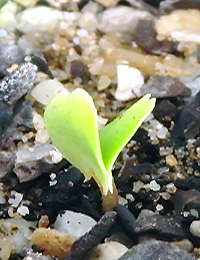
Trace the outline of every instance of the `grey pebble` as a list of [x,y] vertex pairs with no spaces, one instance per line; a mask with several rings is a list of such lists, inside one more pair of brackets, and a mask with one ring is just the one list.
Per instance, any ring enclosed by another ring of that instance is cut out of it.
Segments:
[[167,242],[164,242],[155,240],[151,240],[144,243],[142,243],[133,247],[126,253],[121,257],[117,260],[181,260],[197,260],[197,258],[193,256],[186,251],[174,245]]
[[33,86],[35,79],[37,70],[37,66],[36,66],[29,62],[25,63],[22,63],[17,70],[16,70],[3,78],[0,82],[0,101],[3,101],[12,106],[14,106],[17,100],[18,100],[23,96],[28,93],[28,92]]

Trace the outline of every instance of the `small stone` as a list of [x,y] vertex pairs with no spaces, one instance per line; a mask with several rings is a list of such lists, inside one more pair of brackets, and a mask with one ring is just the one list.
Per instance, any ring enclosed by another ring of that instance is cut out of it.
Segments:
[[118,6],[116,7],[107,9],[99,15],[100,21],[98,28],[106,34],[118,32],[128,33],[132,33],[138,22],[141,19],[152,17],[149,12],[141,11],[131,7],[125,6]]
[[7,173],[11,172],[14,166],[15,161],[16,157],[15,153],[14,152],[0,151],[0,167],[1,171],[0,172],[0,176],[1,178],[4,177]]
[[17,211],[20,215],[24,216],[29,215],[29,210],[27,206],[22,205],[18,207]]
[[13,197],[9,198],[8,202],[11,206],[15,208],[18,207],[18,206],[23,198],[23,194],[19,193],[15,191],[11,191],[11,196]]
[[187,239],[182,239],[184,240],[175,241],[172,243],[182,249],[186,250],[188,252],[192,252],[194,248],[192,243],[191,241]]
[[138,69],[131,67],[128,65],[119,65],[117,66],[118,86],[115,94],[115,98],[119,100],[126,101],[141,95],[140,93],[140,89],[144,83],[144,79],[141,73]]
[[80,16],[79,23],[79,27],[82,29],[84,29],[88,31],[89,32],[93,32],[97,29],[98,23],[96,16],[94,13],[87,11],[85,12]]
[[136,219],[135,218],[131,211],[129,209],[122,205],[117,205],[114,209],[117,213],[118,218],[120,221],[125,231],[131,236],[133,236],[135,233],[135,231],[134,231]]
[[170,154],[165,157],[165,158],[167,165],[171,166],[172,167],[176,166],[178,164],[177,160],[173,154]]
[[154,259],[165,260],[181,260],[197,260],[197,258],[193,256],[186,251],[170,243],[161,241],[154,240],[150,240],[148,241],[147,241],[132,247],[131,249],[120,258],[117,260],[150,260]]
[[166,137],[168,133],[168,129],[167,128],[163,126],[162,128],[158,129],[158,132],[157,130],[156,134],[159,139],[166,139]]
[[37,1],[38,0],[18,0],[14,1],[16,2],[24,7],[28,8],[26,7],[32,7],[36,5]]
[[60,231],[65,232],[70,235],[72,235],[76,238],[78,238],[80,237],[90,230],[96,223],[96,221],[92,218],[86,215],[81,213],[78,213],[71,211],[68,210],[63,213],[57,217],[54,227],[55,228]]
[[41,255],[43,254],[36,252],[38,253],[29,253],[22,259],[25,260],[52,260],[52,257],[47,255]]
[[54,79],[55,80],[50,79],[48,80],[43,81],[36,86],[31,92],[31,94],[35,99],[36,100],[41,103],[41,104],[46,105],[49,103],[52,98],[62,91],[66,91],[66,90],[62,84],[58,81]]
[[200,21],[200,10],[190,9],[186,9],[188,10],[176,10],[171,12],[170,14],[162,16],[156,21],[156,25],[155,27],[158,34],[158,38],[161,39],[165,38],[166,39],[172,39],[173,41],[190,42],[200,43],[200,34],[198,25]]
[[120,257],[126,253],[128,249],[126,246],[120,243],[113,241],[109,241],[111,242],[105,242],[107,243],[100,244],[93,250],[88,259],[91,260],[107,260],[105,259],[114,260],[118,260],[119,258]]
[[110,85],[111,81],[112,80],[108,77],[103,75],[101,76],[100,76],[97,87],[100,91],[105,89]]
[[172,194],[176,193],[177,189],[177,187],[173,184],[175,183],[170,183],[166,185],[166,191],[171,194]]
[[163,216],[159,214],[153,214],[155,215],[143,216],[145,217],[138,216],[137,220],[136,218],[135,231],[137,233],[139,233],[144,235],[149,233],[150,231],[153,237],[154,232],[155,233],[157,237],[165,239],[176,240],[186,238],[186,234],[185,234],[181,223],[179,219],[173,216]]
[[13,106],[16,102],[18,100],[23,96],[28,93],[28,92],[33,86],[36,76],[37,67],[31,63],[27,62],[28,63],[22,63],[19,67],[18,69],[4,77],[0,82],[0,100],[4,101],[8,104]]
[[173,152],[173,147],[160,147],[159,150],[160,155],[163,156],[167,155]]
[[158,184],[157,183],[155,180],[152,180],[150,183],[150,189],[154,191],[159,191],[160,189],[160,185]]
[[80,77],[82,79],[86,81],[89,80],[89,74],[87,65],[85,65],[82,61],[78,60],[74,60],[71,64],[71,72],[70,70],[72,77],[77,78],[75,77]]
[[107,211],[109,212],[106,212],[92,229],[76,241],[73,245],[71,250],[65,259],[66,260],[72,260],[76,259],[77,260],[82,259],[96,246],[104,239],[107,234],[107,233],[111,228],[114,225],[116,216],[116,212],[112,211]]
[[58,20],[62,20],[64,14],[60,11],[46,6],[37,6],[35,7],[26,9],[18,15],[18,21],[17,28],[22,32],[25,34],[31,34],[38,33],[49,34],[51,35],[55,33],[55,29],[57,25]]
[[163,205],[159,204],[157,204],[156,207],[156,209],[158,212],[163,210],[164,209]]
[[97,0],[97,2],[106,7],[109,7],[116,6],[116,5],[118,2],[118,0]]
[[60,257],[62,258],[66,256],[70,250],[73,243],[74,243],[75,239],[74,237],[69,235],[65,233],[60,232],[54,229],[46,228],[37,228],[33,233],[31,239],[32,244],[34,244],[38,246],[46,252],[44,253],[54,256]]
[[190,228],[190,232],[193,236],[200,237],[200,220],[195,220],[191,223]]
[[161,98],[168,97],[190,96],[191,92],[185,85],[176,78],[170,77],[171,76],[155,75],[151,75],[149,79],[141,88],[141,94],[144,95],[150,93],[152,96]]

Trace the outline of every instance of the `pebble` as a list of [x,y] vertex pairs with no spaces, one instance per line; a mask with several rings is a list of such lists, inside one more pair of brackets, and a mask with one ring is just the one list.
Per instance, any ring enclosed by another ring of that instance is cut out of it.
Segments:
[[[46,171],[48,167],[48,163],[52,164],[53,163],[52,159],[49,155],[49,153],[56,148],[52,145],[47,143],[39,143],[31,147],[27,147],[25,146],[21,148],[19,148],[16,154],[17,157],[15,162],[15,166],[13,170],[19,179],[20,182],[23,182],[28,181],[34,179],[43,173],[43,171]],[[46,167],[39,167],[42,161],[43,162],[45,163]],[[44,168],[43,170],[42,172],[42,168]],[[50,164],[49,167],[51,167]]]
[[25,34],[33,34],[37,32],[38,33],[54,34],[58,21],[62,19],[62,12],[53,8],[45,6],[37,6],[37,7],[25,9],[24,11],[18,14],[18,21],[17,28],[22,32]]
[[8,104],[12,106],[23,96],[27,94],[30,89],[32,88],[35,81],[36,75],[37,67],[31,63],[27,62],[28,63],[22,63],[17,70],[14,71],[3,78],[4,79],[0,81],[0,100],[4,101]]
[[200,237],[200,220],[196,220],[192,221],[192,222],[189,229],[190,229],[190,232],[193,236]]
[[122,205],[118,205],[113,209],[117,212],[117,216],[121,223],[123,227],[127,234],[130,234],[128,235],[133,236],[135,233],[135,229],[134,231],[135,225],[136,220],[134,216],[129,209]]
[[175,241],[172,243],[182,249],[186,250],[188,252],[192,252],[194,248],[192,242],[188,239],[182,239],[184,240]]
[[42,255],[42,253],[29,253],[22,259],[25,260],[52,260],[52,257],[47,255]]
[[61,214],[57,217],[56,221],[53,226],[58,230],[64,232],[65,232],[70,235],[72,235],[76,238],[80,238],[82,236],[87,232],[95,225],[96,225],[96,221],[92,218],[91,217],[81,213],[78,213],[71,211],[68,210]]
[[177,187],[173,184],[175,183],[170,183],[166,185],[166,191],[171,194],[172,194],[176,193],[177,189]]
[[88,259],[91,260],[118,260],[119,258],[120,257],[126,253],[128,249],[126,246],[120,243],[112,241],[108,242],[106,242],[102,244],[100,244],[93,250]]
[[166,139],[168,133],[168,129],[167,128],[163,126],[162,128],[158,129],[158,132],[157,130],[156,134],[159,139]]
[[143,235],[146,233],[147,235],[150,231],[151,232],[152,236],[155,232],[158,237],[165,239],[176,240],[182,239],[186,237],[186,235],[183,230],[182,226],[180,222],[177,217],[171,216],[164,216],[157,214],[153,214],[155,215],[149,215],[142,217],[141,216],[137,218],[135,226],[135,232]]
[[132,247],[130,250],[117,260],[150,260],[154,259],[165,260],[193,260],[197,260],[197,258],[193,256],[186,251],[170,243],[161,241],[154,240],[150,240]]
[[20,253],[21,249],[30,241],[32,232],[31,229],[36,227],[36,223],[34,222],[30,222],[21,218],[18,216],[17,218],[6,219],[6,220],[2,219],[0,220],[0,224],[1,230],[5,230],[4,231],[1,235],[0,240],[0,245],[3,247],[0,247],[3,250],[0,250],[0,257],[4,260],[10,259],[9,258],[10,254],[15,252],[16,253]]
[[103,75],[101,75],[99,79],[97,87],[99,91],[100,90],[101,91],[105,89],[110,85],[111,81],[112,80],[108,77]]
[[154,191],[159,191],[160,190],[160,186],[155,180],[151,180],[153,181],[150,181],[150,189]]
[[67,234],[54,229],[46,228],[37,228],[33,233],[31,239],[32,244],[39,246],[45,253],[52,256],[56,256],[62,258],[66,256],[69,252],[73,243],[74,243],[75,239],[73,236]]
[[177,160],[173,154],[170,154],[165,157],[166,163],[168,165],[171,167],[173,167],[177,165],[178,164]]
[[82,259],[87,256],[87,254],[105,238],[107,234],[110,229],[114,224],[116,216],[116,212],[110,211],[111,212],[107,211],[101,218],[93,228],[83,236],[77,240],[75,242],[73,245],[71,250],[65,259],[66,260],[77,260]]
[[0,28],[2,28],[6,30],[8,32],[13,32],[15,30],[17,23],[16,15],[18,10],[18,5],[16,3],[9,1],[0,9]]
[[0,151],[0,167],[1,171],[0,172],[0,176],[1,178],[5,176],[7,173],[11,172],[14,166],[15,161],[16,157],[15,153],[13,152],[4,151]]
[[184,145],[188,139],[196,138],[200,136],[199,122],[200,118],[200,110],[199,112],[198,108],[200,105],[200,92],[198,92],[186,105],[175,122],[174,128],[172,129],[171,136],[172,141],[179,147]]
[[191,92],[191,90],[185,86],[182,82],[177,79],[178,78],[162,75],[152,75],[148,78],[150,79],[141,87],[141,94],[144,95],[150,93],[152,96],[161,98],[168,97],[186,96],[190,96]]
[[99,19],[100,21],[98,26],[99,30],[107,34],[112,33],[119,32],[128,33],[132,33],[137,24],[140,19],[148,18],[151,17],[150,13],[145,11],[141,11],[127,6],[118,6],[114,8],[111,8],[113,7],[107,9],[99,15]]
[[50,102],[52,98],[62,91],[66,91],[65,87],[58,81],[55,79],[50,79],[43,81],[34,87],[32,91],[31,90],[31,94],[34,98],[36,100],[40,103],[44,105],[46,105]]
[[172,153],[173,151],[173,147],[165,147],[163,146],[159,148],[159,152],[161,156],[164,156]]
[[140,89],[144,83],[144,79],[141,73],[138,69],[131,67],[128,65],[119,65],[117,66],[117,70],[118,84],[117,89],[115,94],[115,98],[122,101],[126,101],[136,97],[139,96],[140,96]]
[[16,2],[26,8],[28,7],[32,7],[35,6],[36,2],[37,4],[37,0],[17,0],[14,2]]
[[191,42],[200,43],[200,33],[198,25],[200,22],[200,10],[190,9],[186,9],[188,10],[177,10],[173,11],[169,14],[161,17],[156,21],[156,23],[155,27],[158,34],[158,39],[169,39],[174,41],[183,42]]

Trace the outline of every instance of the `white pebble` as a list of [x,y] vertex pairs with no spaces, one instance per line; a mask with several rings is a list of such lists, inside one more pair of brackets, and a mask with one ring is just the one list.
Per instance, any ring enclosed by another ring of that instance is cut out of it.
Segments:
[[48,133],[46,129],[39,129],[36,134],[35,137],[35,141],[39,143],[46,143],[48,141],[49,137]]
[[108,77],[103,75],[101,76],[100,76],[97,87],[99,91],[100,90],[103,90],[107,88],[110,84],[111,83],[111,79]]
[[191,223],[190,228],[190,232],[193,236],[200,237],[200,220],[195,220]]
[[95,14],[91,13],[93,12],[91,12],[86,11],[88,12],[83,13],[80,18],[79,21],[79,27],[82,29],[84,29],[88,31],[89,32],[94,32],[96,29],[98,24]]
[[8,203],[13,207],[18,207],[18,206],[23,198],[23,194],[17,192],[12,190],[11,193],[12,198],[9,198]]
[[168,133],[168,129],[167,128],[163,126],[163,127],[159,129],[156,133],[157,137],[160,139],[165,139]]
[[108,242],[105,243],[101,244],[100,244],[94,249],[89,258],[89,260],[116,260],[118,259],[128,251],[128,248],[124,245],[118,242],[112,241]]
[[36,100],[40,103],[44,105],[47,105],[53,97],[57,95],[58,93],[62,91],[66,91],[66,90],[62,84],[58,81],[57,80],[53,80],[49,79],[50,80],[46,80],[40,83],[32,90],[31,94],[35,99]]
[[18,207],[17,211],[20,215],[25,216],[29,214],[29,210],[27,206],[21,205],[23,206]]
[[160,185],[154,180],[153,179],[150,183],[150,189],[154,191],[159,191],[160,189]]
[[115,94],[115,98],[122,101],[126,101],[136,97],[139,96],[140,96],[140,89],[144,83],[144,79],[141,73],[138,69],[131,67],[128,65],[118,65],[117,68],[118,86]]
[[107,34],[112,33],[119,32],[132,33],[138,22],[141,19],[152,17],[149,12],[148,12],[137,10],[131,7],[123,6],[119,6],[112,8],[108,8],[103,12],[99,15],[100,22],[98,28],[102,31]]
[[62,12],[57,10],[50,7],[40,6],[36,6],[38,7],[28,8],[26,9],[18,15],[19,22],[18,23],[18,29],[22,32],[26,34],[31,33],[29,34],[40,33],[53,34],[55,33],[55,29],[57,25],[59,20],[62,20]]
[[34,128],[37,130],[43,129],[45,128],[44,121],[43,117],[41,115],[34,111],[33,114],[33,120]]
[[65,213],[58,216],[55,223],[54,224],[54,228],[58,229],[60,231],[65,232],[69,235],[71,235],[77,238],[81,237],[83,235],[91,229],[96,223],[96,221],[92,218],[91,217],[81,213],[78,213],[71,211],[66,210]]
[[51,157],[52,161],[52,162],[56,164],[60,162],[63,158],[62,154],[56,149],[57,150],[51,150],[49,153]]
[[159,211],[163,210],[164,209],[163,205],[159,204],[156,205],[156,210]]
[[171,194],[173,194],[177,191],[177,187],[173,184],[175,183],[170,183],[166,185],[166,191]]

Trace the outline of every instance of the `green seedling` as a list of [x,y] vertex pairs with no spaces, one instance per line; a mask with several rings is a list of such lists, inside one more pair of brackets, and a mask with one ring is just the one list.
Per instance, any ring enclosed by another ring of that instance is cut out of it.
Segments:
[[128,109],[122,114],[100,130],[98,130],[98,120],[97,111],[91,97],[85,90],[77,88],[69,95],[67,91],[63,91],[53,98],[46,108],[44,114],[45,126],[53,143],[63,155],[64,157],[84,174],[87,180],[93,177],[99,186],[105,196],[108,192],[113,193],[112,170],[114,162],[121,151],[145,119],[151,112],[155,105],[155,98],[150,99],[150,95],[146,95]]

